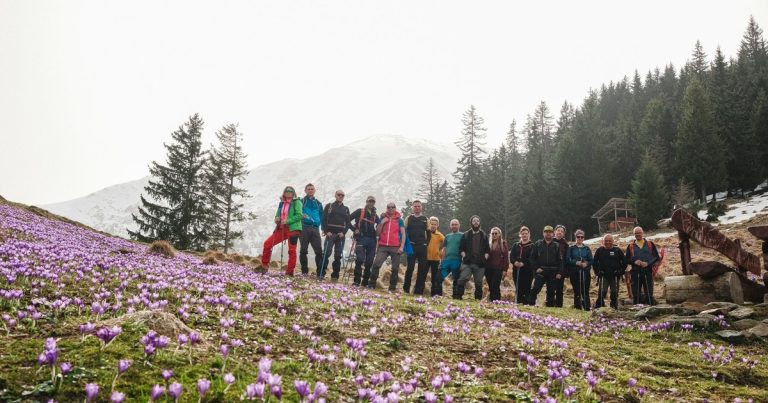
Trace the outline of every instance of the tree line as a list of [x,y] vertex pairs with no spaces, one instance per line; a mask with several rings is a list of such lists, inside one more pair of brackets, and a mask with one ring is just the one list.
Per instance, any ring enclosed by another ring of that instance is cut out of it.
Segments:
[[571,230],[582,228],[594,235],[598,230],[596,222],[590,218],[610,197],[629,197],[640,225],[651,228],[675,206],[706,202],[707,195],[725,191],[730,195],[745,195],[766,179],[768,160],[768,54],[762,30],[751,17],[735,58],[726,59],[719,46],[711,60],[697,40],[689,61],[679,70],[671,64],[649,71],[643,76],[636,70],[634,75],[590,91],[579,107],[565,101],[556,120],[546,102],[540,102],[519,127],[513,119],[502,145],[488,151],[483,119],[473,104],[462,116],[463,130],[456,144],[461,153],[452,186],[441,187],[442,179],[433,177],[430,160],[422,180],[422,195],[428,214],[460,218],[464,224],[472,214],[481,214],[483,222],[501,226],[509,239],[521,225],[528,225],[535,233],[548,224],[563,224]]

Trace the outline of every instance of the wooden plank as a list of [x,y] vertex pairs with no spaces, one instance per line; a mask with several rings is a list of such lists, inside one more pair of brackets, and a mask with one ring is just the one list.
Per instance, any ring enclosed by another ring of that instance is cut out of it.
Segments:
[[747,229],[751,234],[760,239],[764,241],[768,241],[768,225],[763,225],[761,226],[756,226],[748,227]]
[[679,231],[686,234],[692,239],[703,246],[716,250],[731,260],[742,270],[750,271],[755,274],[759,275],[761,271],[761,263],[759,257],[741,248],[738,242],[732,240],[723,234],[709,223],[700,221],[684,210],[678,209],[673,213],[671,221],[673,227]]
[[665,298],[668,303],[675,304],[694,299],[701,302],[723,301],[741,304],[744,302],[740,278],[735,272],[729,272],[711,279],[705,279],[698,276],[670,276],[665,278]]
[[728,272],[736,271],[733,268],[719,262],[713,261],[706,261],[704,262],[694,262],[689,264],[689,268],[691,273],[695,274],[705,279],[713,278]]

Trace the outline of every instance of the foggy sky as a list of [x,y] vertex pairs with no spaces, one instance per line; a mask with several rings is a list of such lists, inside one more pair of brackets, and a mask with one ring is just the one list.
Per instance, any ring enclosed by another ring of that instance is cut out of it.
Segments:
[[556,118],[565,99],[578,106],[590,90],[639,70],[642,76],[650,69],[672,62],[679,69],[690,55],[697,38],[711,57],[719,44],[727,57],[734,57],[751,14],[764,30],[768,25],[767,1],[663,1],[539,2],[527,5],[494,1],[245,1],[0,1],[0,196],[23,203],[42,204],[72,199],[110,185],[144,177],[152,160],[165,161],[164,141],[191,113],[200,113],[206,122],[204,144],[214,141],[213,133],[227,123],[240,123],[251,167],[288,157],[306,157],[374,134],[397,134],[451,142],[459,137],[462,113],[473,103],[487,124],[489,148],[500,144],[513,118],[520,126],[541,99],[547,102]]

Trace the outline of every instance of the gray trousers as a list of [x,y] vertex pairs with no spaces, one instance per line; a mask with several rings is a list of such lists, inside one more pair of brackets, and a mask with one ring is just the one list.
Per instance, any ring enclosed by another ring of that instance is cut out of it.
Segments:
[[466,284],[470,278],[473,278],[475,287],[474,295],[476,300],[481,300],[483,295],[483,280],[486,269],[475,264],[462,264],[459,271],[459,276],[454,285],[453,294],[453,299],[462,299],[465,289]]
[[368,288],[375,288],[379,273],[381,267],[388,257],[391,257],[392,269],[392,273],[390,280],[389,290],[394,292],[398,281],[400,259],[399,246],[383,246],[379,245],[376,252],[371,272],[370,279],[368,283]]

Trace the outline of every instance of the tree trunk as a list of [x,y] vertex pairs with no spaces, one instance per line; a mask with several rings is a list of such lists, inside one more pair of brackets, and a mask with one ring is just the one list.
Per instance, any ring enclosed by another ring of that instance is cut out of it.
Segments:
[[745,301],[742,290],[741,281],[738,275],[732,271],[710,279],[704,279],[696,275],[686,276],[671,276],[665,278],[665,297],[667,302],[672,304],[681,303],[687,300],[695,300],[699,302],[725,301],[741,304]]

